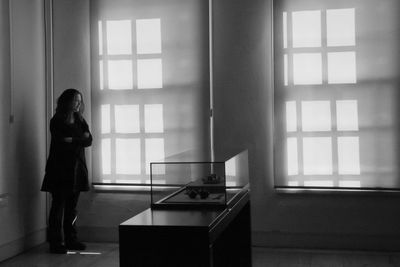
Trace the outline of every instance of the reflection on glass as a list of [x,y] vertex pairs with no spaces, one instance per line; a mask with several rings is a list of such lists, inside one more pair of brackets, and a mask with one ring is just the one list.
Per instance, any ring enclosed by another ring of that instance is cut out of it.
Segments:
[[[164,161],[165,156],[164,149],[164,139],[162,138],[149,138],[145,140],[146,170],[146,174],[150,174],[150,163],[153,162],[160,162]],[[165,165],[159,165],[161,166],[154,169],[155,173],[152,174],[165,174]]]
[[136,21],[136,26],[137,48],[137,54],[150,54],[161,53],[161,23],[160,19],[141,19]]
[[111,174],[111,140],[107,138],[108,139],[102,139],[101,142],[101,147],[102,165],[102,171],[103,175]]
[[333,181],[329,180],[311,180],[309,181],[304,181],[304,186],[313,187],[333,187]]
[[336,101],[336,108],[337,126],[337,130],[340,131],[358,131],[358,115],[357,100],[338,100],[340,101]]
[[344,175],[360,175],[359,141],[359,137],[338,137],[338,170],[339,174]]
[[361,187],[361,183],[360,181],[352,180],[341,180],[343,181],[339,181],[339,187],[350,187],[359,188]]
[[356,83],[356,57],[355,52],[329,52],[328,55],[328,83],[333,84],[339,84],[348,83],[352,84]]
[[116,139],[116,174],[140,174],[141,172],[141,156],[140,139]]
[[99,77],[100,81],[99,82],[100,86],[100,90],[103,90],[104,88],[104,71],[103,60],[100,60],[99,63]]
[[98,35],[99,41],[98,39],[99,43],[99,55],[102,55],[103,53],[103,32],[102,21],[98,21]]
[[297,131],[297,116],[296,105],[296,101],[287,101],[286,104],[286,126],[287,132],[293,132]]
[[355,8],[350,8],[348,9],[333,9],[327,10],[327,46],[355,46]]
[[132,54],[132,50],[131,21],[129,20],[110,20],[106,22],[107,28],[107,51],[109,55],[119,55],[128,54],[126,55]]
[[283,12],[283,48],[287,48],[287,12]]
[[293,81],[295,85],[303,85],[322,84],[322,60],[321,53],[299,53],[293,55]]
[[133,88],[132,73],[132,62],[129,60],[109,60],[108,63],[108,77],[109,89],[116,90],[120,90],[131,89]]
[[331,131],[331,114],[330,101],[301,101],[302,123],[302,130],[307,132],[322,131]]
[[231,159],[225,162],[225,172],[226,176],[235,176],[237,175],[236,166],[236,160],[235,158],[231,158]]
[[321,47],[321,10],[313,10],[311,11],[300,11],[292,12],[292,26],[293,46],[294,48],[301,47]]
[[162,88],[162,60],[160,59],[139,59],[137,62],[138,88],[141,89],[149,89]]
[[162,104],[147,104],[149,105],[145,105],[145,132],[148,133],[160,133],[164,132],[163,112],[163,108]]
[[332,142],[331,137],[304,137],[303,140],[303,163],[304,175],[332,175]]
[[111,129],[110,124],[111,126],[110,119],[110,105],[108,104],[104,104],[106,105],[101,105],[101,133],[104,134],[110,133]]
[[140,131],[139,110],[139,106],[137,105],[115,105],[115,129],[116,133],[139,133]]
[[298,169],[298,155],[297,138],[295,137],[290,137],[288,138],[287,139],[287,158],[288,170],[288,174],[289,176],[294,175],[298,175],[299,170]]

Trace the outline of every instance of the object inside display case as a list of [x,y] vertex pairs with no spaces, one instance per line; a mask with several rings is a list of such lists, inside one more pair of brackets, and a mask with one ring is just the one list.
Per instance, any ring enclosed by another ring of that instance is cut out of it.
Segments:
[[209,207],[226,207],[228,202],[241,190],[248,184],[248,167],[247,150],[224,162],[153,162],[150,164],[151,176],[151,199],[152,207],[156,208],[167,207],[200,207],[204,208]]

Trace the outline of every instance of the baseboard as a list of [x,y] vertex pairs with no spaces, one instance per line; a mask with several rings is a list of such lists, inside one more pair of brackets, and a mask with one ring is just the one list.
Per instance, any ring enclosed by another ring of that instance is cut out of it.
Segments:
[[252,232],[252,245],[256,247],[279,248],[311,249],[345,250],[356,250],[379,251],[400,251],[400,236],[396,235],[375,235],[341,234],[321,234],[309,233],[305,234],[301,233],[264,232],[263,232]]
[[45,242],[46,238],[46,229],[42,229],[42,230],[37,231],[27,235],[22,238],[16,240],[0,246],[0,262],[17,255],[31,248],[41,244]]

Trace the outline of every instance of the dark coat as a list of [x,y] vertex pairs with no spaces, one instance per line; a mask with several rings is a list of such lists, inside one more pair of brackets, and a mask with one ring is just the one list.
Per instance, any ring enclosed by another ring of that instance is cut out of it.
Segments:
[[[50,121],[51,140],[49,157],[47,159],[45,176],[42,184],[41,191],[54,192],[70,192],[89,191],[88,173],[85,157],[84,148],[92,145],[92,136],[90,133],[88,125],[84,119],[80,120],[76,114],[75,117],[75,124],[69,124],[65,122],[65,117],[56,113]],[[72,143],[68,143],[63,140],[67,137],[72,137]],[[84,132],[89,132],[89,138],[84,138]]]

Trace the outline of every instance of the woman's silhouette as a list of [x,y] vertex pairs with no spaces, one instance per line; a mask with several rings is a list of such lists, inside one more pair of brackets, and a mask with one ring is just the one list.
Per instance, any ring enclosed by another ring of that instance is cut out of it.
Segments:
[[84,250],[86,246],[77,240],[77,233],[75,228],[76,214],[76,208],[80,192],[89,190],[88,178],[88,174],[85,157],[84,148],[92,145],[92,137],[87,124],[82,115],[84,106],[82,94],[77,89],[67,89],[59,97],[57,103],[56,113],[50,121],[51,143],[49,156],[46,164],[46,171],[41,190],[50,192],[52,197],[52,202],[49,216],[48,233],[48,239],[50,246],[50,252],[62,254],[67,252],[68,249],[75,250]]

